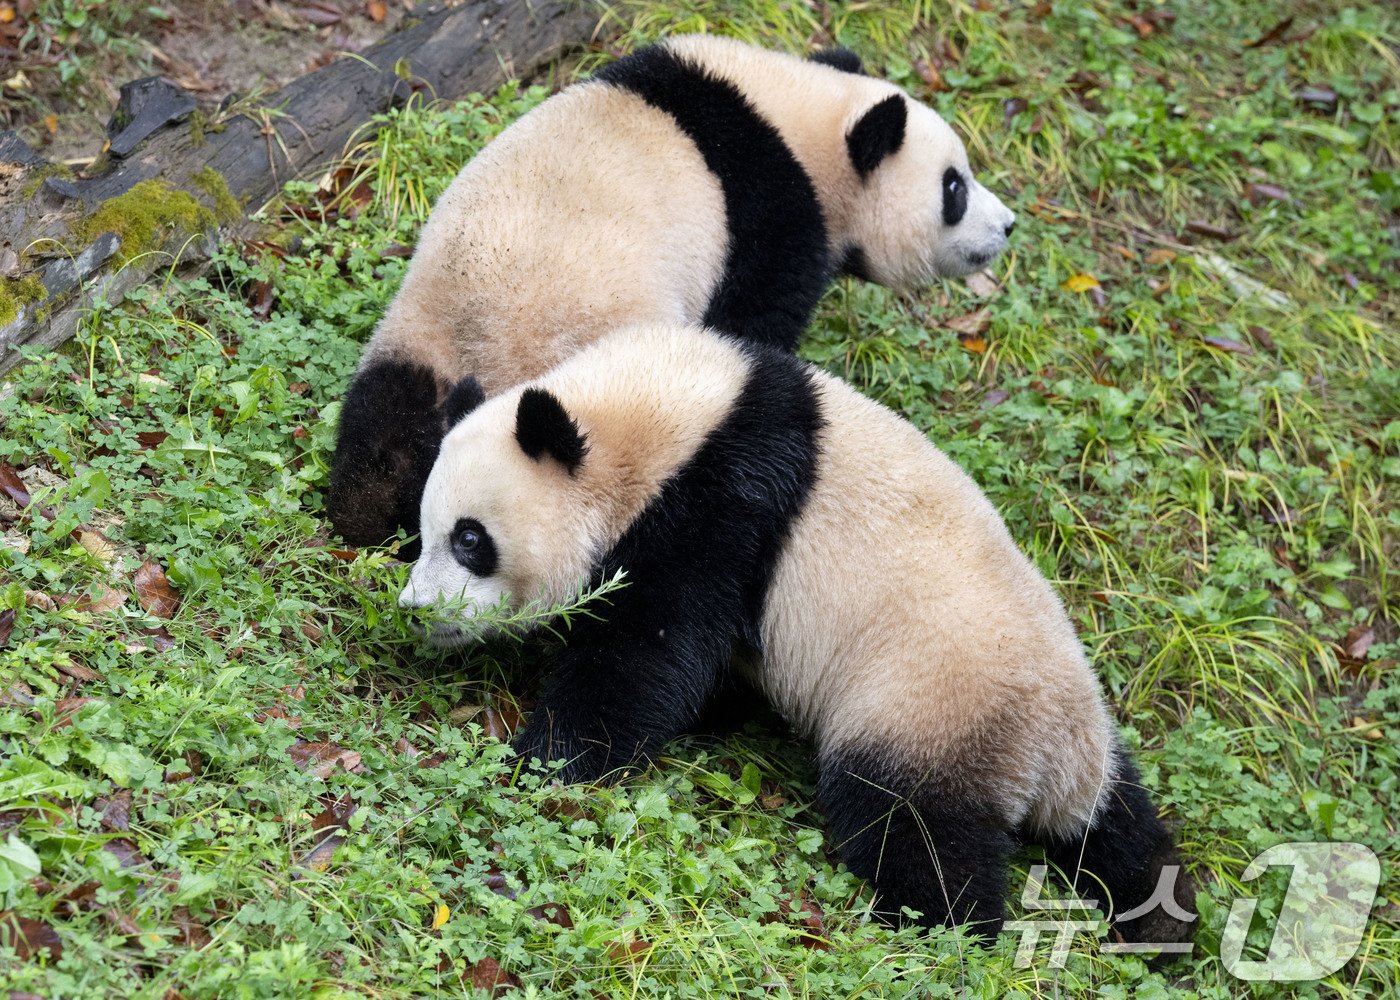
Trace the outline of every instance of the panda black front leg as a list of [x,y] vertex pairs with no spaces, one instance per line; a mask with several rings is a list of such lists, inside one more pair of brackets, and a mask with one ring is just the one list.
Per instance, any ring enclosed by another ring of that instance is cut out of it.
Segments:
[[574,643],[560,655],[542,696],[523,731],[512,742],[517,753],[526,760],[565,761],[558,775],[567,783],[595,781],[614,770],[651,756],[669,741],[692,727],[715,691],[725,656],[716,644],[687,642],[678,637],[658,636],[654,639],[612,643],[588,642]]
[[821,755],[818,791],[839,856],[851,871],[874,886],[876,914],[891,924],[906,923],[903,907],[920,913],[916,923],[927,926],[963,924],[975,934],[993,937],[1003,923],[1009,859],[1017,844],[1012,835],[973,792],[961,794],[954,783],[935,770],[922,771],[887,751],[865,748],[849,748]]

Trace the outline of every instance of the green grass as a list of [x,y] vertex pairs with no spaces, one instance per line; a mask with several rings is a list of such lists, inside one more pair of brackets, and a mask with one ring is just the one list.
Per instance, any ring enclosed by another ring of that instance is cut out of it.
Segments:
[[[891,932],[868,921],[864,888],[827,855],[808,752],[774,727],[678,742],[655,766],[608,788],[563,788],[512,769],[496,735],[530,699],[536,660],[507,644],[451,658],[424,650],[393,601],[405,573],[385,552],[337,553],[320,511],[340,393],[406,262],[380,253],[413,235],[457,165],[544,93],[520,91],[393,115],[362,149],[373,198],[335,222],[288,222],[285,257],[228,251],[209,277],[148,289],[120,310],[97,310],[72,349],[21,370],[4,402],[0,458],[50,473],[27,517],[6,525],[0,605],[15,614],[0,673],[0,910],[56,931],[63,957],[0,958],[0,985],[47,997],[457,996],[494,961],[534,996],[1391,996],[1400,990],[1397,566],[1400,401],[1397,252],[1400,18],[1388,6],[1210,0],[1167,8],[1105,1],[1056,5],[622,4],[614,13],[624,50],[664,28],[706,26],[792,49],[837,37],[958,124],[986,183],[1018,211],[1020,224],[990,300],[954,282],[912,299],[845,282],[826,298],[804,352],[911,418],[975,476],[1068,603],[1156,797],[1170,812],[1202,885],[1197,953],[1158,974],[1083,937],[1065,969],[1015,969],[1013,938],[983,951],[948,933]],[[1282,877],[1240,884],[1246,862],[1268,845],[1310,839],[1358,840],[1380,853],[1387,873],[1358,957],[1322,984],[1242,984],[1220,967],[1217,942],[1233,897],[1261,895],[1260,954],[1283,891]],[[143,559],[163,564],[181,600],[169,621],[144,612],[130,579]],[[943,323],[984,306],[991,312],[985,353],[967,351]],[[1244,48],[1289,14],[1301,40]],[[102,596],[109,587],[127,599],[107,612],[51,599]],[[1314,108],[1292,96],[1305,86],[1336,91],[1336,108]],[[79,524],[99,529],[116,550],[72,540]],[[1288,200],[1249,200],[1249,183],[1281,186]],[[1190,234],[1192,220],[1236,233],[1224,243]],[[1339,654],[1368,627],[1376,640],[1360,659]],[[1081,272],[1098,279],[1100,297],[1061,286]],[[815,929],[793,899],[822,912]]]

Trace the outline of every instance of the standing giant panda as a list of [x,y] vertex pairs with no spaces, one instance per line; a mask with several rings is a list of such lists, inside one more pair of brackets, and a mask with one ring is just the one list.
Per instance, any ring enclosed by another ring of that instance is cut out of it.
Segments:
[[941,117],[891,84],[860,74],[849,52],[807,60],[716,37],[691,35],[639,51],[543,103],[504,131],[462,170],[434,208],[400,290],[371,339],[344,403],[327,504],[333,525],[350,544],[381,544],[401,526],[415,532],[422,488],[443,433],[450,386],[470,374],[488,397],[539,375],[612,328],[639,322],[702,322],[735,335],[792,350],[831,277],[841,269],[901,289],[979,269],[1004,248],[1014,215],[972,177],[963,145]]
[[[1088,892],[1121,913],[1150,899],[1164,866],[1179,863],[1169,837],[1122,746],[1065,610],[970,478],[908,423],[838,380],[777,350],[695,328],[653,326],[613,332],[545,377],[480,403],[448,433],[425,488],[422,510],[424,550],[399,601],[408,607],[454,602],[460,621],[436,625],[442,644],[467,641],[474,608],[567,600],[582,580],[601,581],[624,569],[628,583],[594,619],[577,618],[516,748],[525,758],[562,761],[565,780],[587,781],[649,754],[692,725],[732,669],[741,670],[799,730],[816,739],[821,796],[838,849],[851,870],[873,883],[879,913],[919,910],[925,923],[972,921],[994,931],[1002,919],[1008,857],[1021,839],[1042,844],[1065,871],[1089,871],[1106,891]],[[1179,941],[1188,926],[1156,911],[1116,926],[1131,941]]]

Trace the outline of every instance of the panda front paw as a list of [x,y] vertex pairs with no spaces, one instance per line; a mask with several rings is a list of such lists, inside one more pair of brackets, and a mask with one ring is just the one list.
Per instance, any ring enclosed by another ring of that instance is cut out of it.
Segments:
[[611,771],[630,762],[631,755],[614,753],[612,742],[598,737],[584,735],[562,722],[559,716],[539,707],[526,727],[511,741],[512,749],[527,763],[537,760],[542,765],[559,762],[554,775],[566,783],[596,783]]

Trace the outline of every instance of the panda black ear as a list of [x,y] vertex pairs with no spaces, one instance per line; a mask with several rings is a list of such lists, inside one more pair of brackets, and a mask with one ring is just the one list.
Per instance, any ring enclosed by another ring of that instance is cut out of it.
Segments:
[[894,94],[876,104],[865,113],[846,136],[848,151],[857,174],[863,181],[886,158],[899,150],[904,140],[907,120],[907,108],[904,97],[899,94]]
[[866,75],[860,59],[854,52],[845,48],[835,47],[816,51],[808,56],[809,61],[829,66],[847,73],[858,75]]
[[485,394],[477,380],[471,376],[466,376],[453,387],[442,405],[446,429],[450,429],[485,401]]
[[582,461],[587,450],[585,438],[557,398],[546,390],[528,387],[523,393],[518,404],[516,423],[516,440],[527,456],[535,460],[546,454],[562,464],[572,476]]

